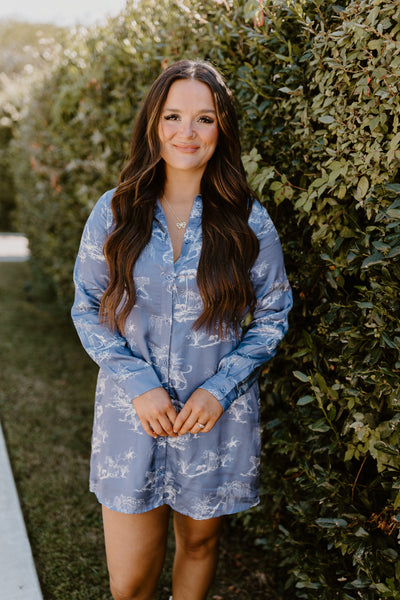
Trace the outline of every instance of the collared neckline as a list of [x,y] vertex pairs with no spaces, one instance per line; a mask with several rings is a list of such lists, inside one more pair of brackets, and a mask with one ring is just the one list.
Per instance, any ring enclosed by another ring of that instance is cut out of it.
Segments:
[[[194,225],[198,225],[201,221],[203,204],[201,194],[198,194],[195,198],[193,204],[189,217],[187,226],[185,232]],[[161,200],[158,198],[155,206],[154,217],[160,224],[164,228],[167,230],[167,223],[165,214],[163,208],[161,204]]]

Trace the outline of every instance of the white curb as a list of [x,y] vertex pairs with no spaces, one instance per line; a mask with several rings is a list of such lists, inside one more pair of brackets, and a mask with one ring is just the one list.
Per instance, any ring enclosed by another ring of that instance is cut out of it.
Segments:
[[9,233],[0,233],[0,260],[3,262],[18,262],[27,260],[29,257],[29,251],[28,240],[23,234]]
[[36,572],[29,542],[9,461],[2,430],[0,424],[0,594],[1,600],[43,600]]

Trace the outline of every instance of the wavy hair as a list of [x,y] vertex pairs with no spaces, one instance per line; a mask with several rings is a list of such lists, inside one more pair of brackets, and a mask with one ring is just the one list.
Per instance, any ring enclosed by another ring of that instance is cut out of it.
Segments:
[[172,84],[181,79],[197,80],[208,85],[213,97],[219,132],[217,147],[206,167],[201,182],[201,192],[203,204],[202,223],[203,242],[197,273],[197,284],[203,303],[203,311],[194,324],[194,329],[205,327],[208,332],[217,332],[222,338],[231,326],[238,334],[245,312],[254,309],[256,298],[250,279],[250,271],[259,252],[258,239],[248,224],[254,193],[248,185],[242,162],[237,118],[232,95],[220,73],[209,62],[181,60],[166,68],[152,85],[136,121],[132,138],[129,162],[122,171],[111,204],[115,225],[104,246],[104,253],[109,271],[109,283],[102,298],[100,308],[100,321],[123,334],[126,320],[135,303],[136,295],[133,272],[136,261],[150,240],[156,199],[162,197],[165,181],[164,161],[161,157],[158,128],[161,112]]

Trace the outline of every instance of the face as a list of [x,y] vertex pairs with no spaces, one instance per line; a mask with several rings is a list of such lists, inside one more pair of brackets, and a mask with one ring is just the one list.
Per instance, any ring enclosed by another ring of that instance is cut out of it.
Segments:
[[210,88],[205,84],[196,80],[177,80],[171,86],[160,116],[158,128],[158,133],[161,145],[161,155],[165,162],[167,176],[179,171],[191,172],[199,174],[203,173],[208,162],[214,153],[218,139],[218,126],[213,98]]

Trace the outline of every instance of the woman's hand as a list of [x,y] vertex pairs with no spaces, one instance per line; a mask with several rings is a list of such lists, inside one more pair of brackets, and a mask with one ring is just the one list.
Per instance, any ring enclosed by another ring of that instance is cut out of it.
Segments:
[[137,397],[133,401],[133,405],[144,429],[147,434],[156,439],[159,436],[168,436],[177,437],[173,430],[173,426],[177,417],[176,411],[167,392],[161,387],[151,390]]
[[174,424],[173,431],[179,435],[183,435],[189,432],[193,434],[202,433],[206,433],[210,431],[221,416],[223,412],[222,406],[216,398],[211,393],[204,389],[198,388],[192,394],[179,413]]

